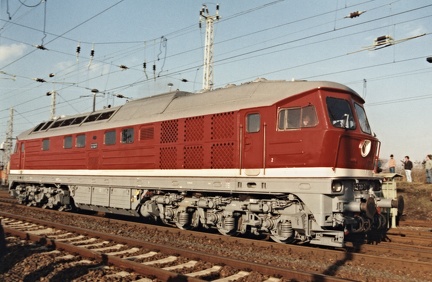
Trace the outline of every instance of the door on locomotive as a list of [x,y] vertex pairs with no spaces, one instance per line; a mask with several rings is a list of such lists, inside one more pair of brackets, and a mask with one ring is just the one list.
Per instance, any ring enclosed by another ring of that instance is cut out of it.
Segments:
[[263,126],[262,117],[259,111],[252,112],[248,112],[244,114],[245,125],[243,128],[243,142],[242,146],[243,150],[242,158],[241,162],[242,162],[241,168],[245,169],[244,171],[246,175],[251,176],[256,176],[260,174],[260,169],[263,168],[263,160],[264,142],[265,126]]
[[18,143],[15,149],[16,149],[16,153],[18,153],[18,168],[23,168],[23,166],[25,159],[25,142],[19,142],[18,140]]

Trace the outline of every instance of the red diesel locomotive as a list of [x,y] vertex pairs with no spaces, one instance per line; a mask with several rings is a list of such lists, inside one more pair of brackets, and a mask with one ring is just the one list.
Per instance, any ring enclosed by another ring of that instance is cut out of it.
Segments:
[[197,227],[214,228],[227,235],[242,233],[269,234],[274,241],[287,243],[304,242],[329,246],[343,246],[348,234],[365,234],[371,230],[386,230],[389,209],[398,205],[397,201],[383,198],[380,179],[373,176],[380,145],[370,128],[361,97],[348,87],[333,82],[285,81],[258,80],[238,86],[233,85],[202,93],[192,93],[177,91],[131,101],[121,106],[74,116],[63,117],[42,123],[18,136],[15,150],[11,158],[9,181],[11,194],[23,204],[62,209],[74,208],[158,219],[165,223],[184,229]]

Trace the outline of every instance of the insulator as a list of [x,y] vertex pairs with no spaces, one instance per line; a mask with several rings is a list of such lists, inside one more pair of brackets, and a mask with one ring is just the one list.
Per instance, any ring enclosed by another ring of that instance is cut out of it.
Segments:
[[154,73],[156,70],[156,66],[157,65],[153,64],[153,69]]
[[146,71],[146,65],[147,65],[145,61],[143,64],[144,71],[145,69]]
[[[90,60],[88,66],[89,69],[91,65],[94,57],[94,48],[93,46],[90,53]],[[94,44],[92,45],[94,46]]]
[[386,35],[382,36],[378,37],[377,36],[376,41],[384,41],[389,38],[388,37],[387,35]]
[[360,15],[359,12],[360,11],[358,11],[350,13],[350,18],[358,17]]
[[79,54],[80,53],[81,47],[78,45],[76,49],[76,53]]
[[358,17],[362,14],[366,12],[367,11],[354,11],[356,12],[352,12],[348,15],[344,17],[346,18],[353,18]]

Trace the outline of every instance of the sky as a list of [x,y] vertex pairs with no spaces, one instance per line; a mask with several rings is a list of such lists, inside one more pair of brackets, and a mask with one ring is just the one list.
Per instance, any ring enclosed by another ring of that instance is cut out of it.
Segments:
[[[362,1],[334,0],[280,0],[272,1],[250,0],[220,0],[219,4],[218,19],[214,21],[213,88],[223,87],[228,84],[240,84],[260,78],[271,80],[322,80],[339,82],[353,89],[366,100],[365,107],[371,127],[381,142],[380,156],[385,160],[392,153],[398,161],[408,154],[413,161],[422,161],[426,154],[432,154],[432,64],[425,59],[432,56],[432,3],[428,0],[366,0]],[[55,116],[70,115],[92,111],[94,94],[96,90],[96,110],[110,105],[117,106],[130,100],[155,95],[176,89],[198,93],[203,87],[203,70],[206,22],[200,24],[200,10],[204,4],[208,10],[203,14],[214,17],[216,13],[216,2],[183,1],[95,0],[54,1],[28,0],[0,0],[0,143],[5,142],[13,107],[13,136],[51,118],[52,92],[56,93]],[[374,46],[375,38],[389,36],[388,45]],[[349,17],[355,11],[360,12],[358,17]]]

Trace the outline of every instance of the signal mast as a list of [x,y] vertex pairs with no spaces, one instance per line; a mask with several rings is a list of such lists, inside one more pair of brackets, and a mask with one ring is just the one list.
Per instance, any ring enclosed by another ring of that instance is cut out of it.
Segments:
[[199,26],[201,29],[202,22],[206,22],[205,46],[204,57],[203,82],[203,91],[211,90],[213,86],[213,57],[214,35],[214,28],[213,30],[214,21],[220,20],[219,13],[219,3],[216,6],[216,11],[215,15],[211,16],[206,5],[203,5],[200,11],[200,19]]

